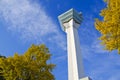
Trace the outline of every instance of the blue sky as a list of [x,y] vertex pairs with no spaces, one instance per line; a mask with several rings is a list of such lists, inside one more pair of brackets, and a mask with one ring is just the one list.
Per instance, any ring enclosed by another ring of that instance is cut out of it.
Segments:
[[56,80],[68,80],[67,65],[67,51],[66,36],[65,32],[63,32],[59,24],[58,19],[57,17],[61,14],[70,9],[73,8],[80,12],[82,12],[84,20],[80,27],[78,31],[79,33],[81,49],[81,54],[82,52],[83,57],[85,72],[86,76],[90,76],[93,80],[120,80],[120,75],[119,77],[120,71],[120,57],[117,53],[117,51],[107,52],[109,51],[103,50],[103,46],[100,45],[100,41],[97,39],[100,37],[100,33],[95,29],[94,24],[94,18],[98,18],[102,19],[99,15],[100,10],[104,8],[107,5],[101,0],[0,0],[0,54],[6,56],[13,56],[15,52],[18,52],[19,54],[23,54],[31,44],[39,44],[44,43],[49,48],[52,55],[51,62],[57,65],[53,72],[55,76]]

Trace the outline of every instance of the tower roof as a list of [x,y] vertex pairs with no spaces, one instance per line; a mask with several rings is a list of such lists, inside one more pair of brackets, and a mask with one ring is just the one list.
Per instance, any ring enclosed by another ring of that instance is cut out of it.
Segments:
[[60,24],[64,32],[65,28],[63,25],[63,23],[65,23],[71,20],[72,19],[74,19],[76,23],[80,24],[82,22],[83,18],[82,17],[82,13],[78,13],[77,11],[72,8],[72,9],[69,10],[59,16],[58,17]]

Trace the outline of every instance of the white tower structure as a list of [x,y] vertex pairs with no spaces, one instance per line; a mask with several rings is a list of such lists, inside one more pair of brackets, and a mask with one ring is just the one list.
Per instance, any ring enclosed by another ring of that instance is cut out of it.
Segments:
[[78,29],[81,23],[83,18],[82,19],[82,15],[83,14],[79,13],[73,9],[72,9],[68,10],[68,11],[64,13],[59,16],[58,16],[61,26],[64,32],[65,31],[67,35],[67,42],[68,58],[68,80],[91,80],[87,77],[85,77],[84,72],[82,60],[82,56],[80,50],[80,42],[78,32],[77,28]]

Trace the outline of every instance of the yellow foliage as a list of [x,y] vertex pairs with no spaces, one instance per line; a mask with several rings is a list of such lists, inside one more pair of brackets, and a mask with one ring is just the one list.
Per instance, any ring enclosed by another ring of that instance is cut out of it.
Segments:
[[2,76],[7,80],[54,80],[54,77],[52,73],[51,72],[55,65],[50,63],[49,65],[47,61],[50,59],[51,55],[50,56],[48,48],[45,47],[45,45],[41,45],[37,46],[38,45],[33,45],[22,55],[18,55],[16,52],[13,57],[4,58],[0,58],[0,69],[3,69],[0,72],[0,73],[4,73],[3,74]]
[[107,2],[107,7],[105,9],[101,10],[101,11],[100,15],[104,18],[103,21],[101,21],[97,19],[96,20],[95,25],[96,29],[103,35],[100,37],[100,41],[101,39],[102,41],[101,43],[106,47],[104,48],[110,51],[114,50],[118,50],[119,55],[120,53],[120,0],[105,0],[106,4]]

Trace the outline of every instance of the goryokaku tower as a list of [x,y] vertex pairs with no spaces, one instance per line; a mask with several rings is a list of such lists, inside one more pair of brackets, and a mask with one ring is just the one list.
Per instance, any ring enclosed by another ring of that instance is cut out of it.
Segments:
[[72,9],[68,10],[68,11],[64,13],[59,16],[58,16],[60,24],[64,32],[65,31],[67,35],[67,43],[68,59],[68,80],[90,80],[90,79],[89,77],[85,77],[84,72],[82,57],[80,49],[80,42],[78,33],[78,29],[82,21],[83,20],[82,15],[83,14],[79,13],[73,9]]

